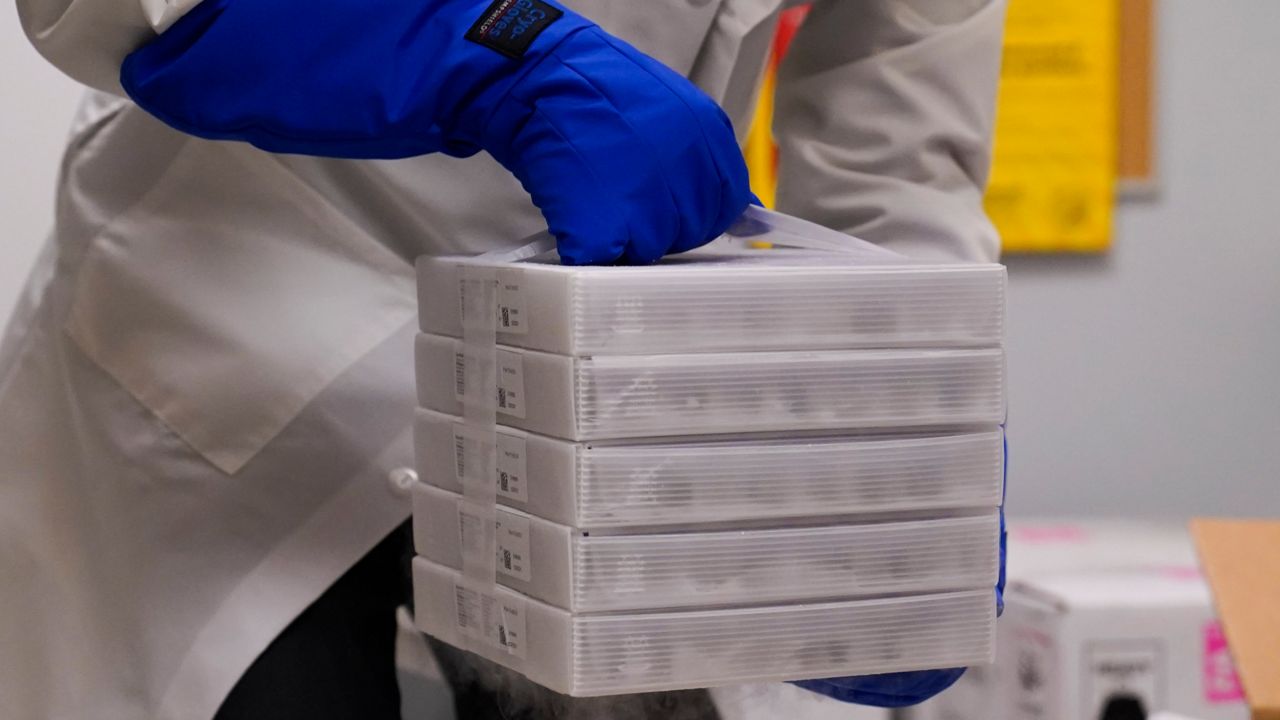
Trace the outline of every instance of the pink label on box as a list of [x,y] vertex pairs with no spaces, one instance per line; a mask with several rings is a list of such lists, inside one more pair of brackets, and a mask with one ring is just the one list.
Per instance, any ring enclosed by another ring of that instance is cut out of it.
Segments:
[[1240,702],[1244,701],[1244,693],[1238,676],[1235,670],[1226,639],[1218,622],[1214,621],[1204,625],[1203,684],[1206,701],[1213,704]]
[[1087,534],[1081,526],[1066,524],[1058,524],[1054,525],[1021,526],[1010,529],[1010,533],[1016,541],[1028,543],[1044,544],[1059,543],[1075,544],[1084,542],[1087,538]]
[[1195,566],[1166,566],[1162,569],[1165,576],[1174,580],[1197,581],[1201,580],[1203,576],[1199,568]]

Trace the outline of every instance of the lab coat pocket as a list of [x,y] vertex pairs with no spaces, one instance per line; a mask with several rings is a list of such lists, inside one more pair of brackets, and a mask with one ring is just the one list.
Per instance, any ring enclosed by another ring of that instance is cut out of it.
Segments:
[[241,144],[207,142],[191,139],[151,191],[94,238],[77,276],[75,296],[65,329],[84,352],[201,455],[227,474],[238,471],[346,368],[410,320],[415,312],[412,267],[335,209],[273,157]]

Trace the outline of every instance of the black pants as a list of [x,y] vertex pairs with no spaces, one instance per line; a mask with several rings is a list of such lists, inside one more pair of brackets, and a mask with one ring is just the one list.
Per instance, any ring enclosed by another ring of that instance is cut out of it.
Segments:
[[221,705],[214,720],[400,720],[400,700],[395,668],[396,611],[411,595],[406,566],[412,544],[408,523],[384,539],[303,612],[276,638],[248,669]]
[[[214,720],[400,720],[400,699],[395,670],[396,608],[411,602],[409,561],[412,557],[411,532],[407,523],[377,545],[285,629],[252,664],[221,706]],[[434,641],[432,647],[453,690],[458,720],[717,720],[715,709],[705,690],[575,700],[542,688],[473,655]]]

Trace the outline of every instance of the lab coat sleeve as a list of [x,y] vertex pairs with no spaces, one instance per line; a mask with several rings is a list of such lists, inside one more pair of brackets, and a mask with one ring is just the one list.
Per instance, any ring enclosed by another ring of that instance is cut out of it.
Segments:
[[1006,0],[822,0],[816,3],[798,32],[779,71],[775,128],[780,154],[778,209],[858,236],[910,256],[943,261],[995,261],[1000,241],[981,204],[988,173]]
[[88,86],[122,96],[119,76],[121,65],[126,55],[150,40],[196,3],[192,0],[169,2],[162,0],[17,0],[18,13],[23,29],[38,52],[67,75]]
[[562,261],[578,264],[623,261],[642,264],[704,244],[721,234],[750,202],[747,171],[730,122],[718,105],[689,81],[555,0],[326,0],[320,13],[304,0],[204,0],[156,38],[128,55],[121,66],[122,86],[140,107],[175,129],[206,139],[247,142],[267,152],[363,159],[403,158],[437,152],[465,158],[484,150],[520,180],[556,237]]

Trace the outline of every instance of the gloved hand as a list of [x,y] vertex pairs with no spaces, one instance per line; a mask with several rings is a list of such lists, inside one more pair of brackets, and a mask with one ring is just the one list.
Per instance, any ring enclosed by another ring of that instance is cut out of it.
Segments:
[[353,158],[396,158],[436,152],[465,157],[485,149],[518,178],[542,212],[566,263],[652,262],[669,253],[692,249],[718,236],[751,201],[746,168],[729,122],[716,103],[679,75],[551,0],[334,0],[320,4],[291,0],[205,0],[177,23],[125,59],[121,85],[140,106],[175,128],[204,138],[243,140],[267,151]]
[[[880,707],[895,708],[919,704],[945,690],[957,681],[965,673],[965,668],[945,669],[814,680],[796,681],[794,685],[846,702]],[[994,598],[998,617],[1003,611],[1003,592],[1006,580],[1006,562],[1007,539],[1003,501],[999,513],[999,569]],[[1007,485],[1007,463],[1008,451],[1006,438],[1005,443],[1005,482]]]

